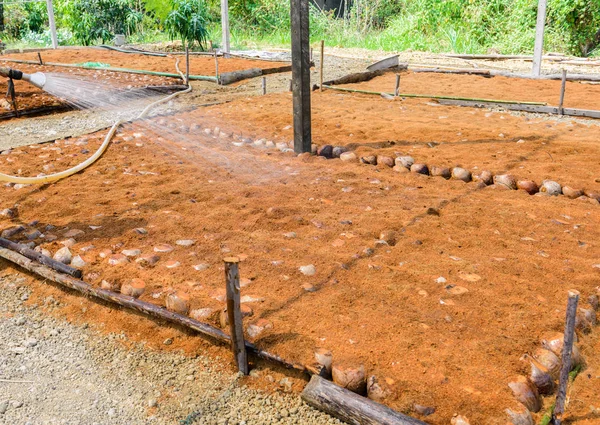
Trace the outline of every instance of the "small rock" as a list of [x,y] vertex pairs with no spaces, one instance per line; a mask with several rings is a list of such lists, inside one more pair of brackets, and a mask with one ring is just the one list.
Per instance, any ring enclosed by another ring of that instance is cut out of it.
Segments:
[[210,266],[211,265],[204,263],[200,263],[202,264],[199,264],[192,266],[196,271],[202,271],[207,270]]
[[134,231],[138,234],[142,235],[146,235],[148,233],[146,229],[144,228],[135,228]]
[[157,400],[155,399],[149,399],[148,402],[148,407],[153,408],[157,406]]
[[299,269],[301,273],[307,276],[314,276],[312,275],[316,274],[316,269],[314,265],[310,264],[311,265],[300,266]]
[[365,156],[360,158],[360,161],[365,164],[373,165],[377,165],[377,157],[373,155],[369,155],[371,156]]
[[165,265],[166,268],[171,269],[179,267],[182,264],[178,261],[174,260],[170,260],[166,262]]
[[37,346],[38,342],[38,340],[34,338],[29,338],[22,343],[23,346],[27,348],[31,348]]
[[[341,158],[342,155],[347,152],[347,148],[345,147],[339,146],[333,148],[333,157],[336,158]],[[356,155],[354,155],[354,160],[356,159]]]
[[109,257],[108,262],[109,265],[118,266],[123,265],[129,263],[129,259],[124,255],[120,254],[114,254]]
[[6,217],[8,218],[12,218],[16,217],[17,213],[16,210],[8,208],[4,209],[5,210],[0,211],[0,216]]
[[176,245],[187,247],[190,247],[194,245],[196,241],[195,240],[185,239],[183,240],[178,240],[176,241]]
[[5,414],[8,409],[9,405],[9,401],[7,400],[5,400],[0,402],[0,414]]
[[165,345],[172,345],[173,341],[173,339],[172,338],[168,338],[163,341],[164,346]]
[[284,237],[288,238],[289,239],[293,239],[297,237],[297,234],[294,232],[287,232],[289,233],[284,233]]
[[127,257],[136,257],[140,255],[141,254],[141,250],[137,249],[127,249],[120,252]]
[[134,261],[144,267],[152,267],[157,264],[160,259],[160,257],[156,255],[152,254],[143,254]]
[[154,251],[158,253],[168,253],[172,251],[173,251],[174,248],[170,245],[166,244],[160,244],[154,247]]
[[377,156],[377,164],[386,166],[390,168],[394,167],[395,163],[394,159],[388,156],[384,156],[381,155]]
[[563,196],[564,194],[567,198],[574,199],[575,199],[585,194],[582,190],[578,190],[573,188],[569,186],[565,186],[562,188]]
[[30,232],[25,235],[28,240],[34,240],[42,236],[42,233],[38,230],[37,229]]
[[357,160],[357,155],[353,152],[343,152],[339,157],[341,161],[346,162],[356,162]]
[[302,288],[307,292],[316,292],[317,290],[317,288],[311,284],[307,283],[306,283],[302,285]]
[[76,268],[82,268],[86,266],[87,264],[82,258],[80,255],[74,256],[71,262],[71,266],[75,267]]
[[414,163],[414,158],[410,156],[400,156],[395,159],[395,164],[403,167],[409,169]]
[[396,165],[392,168],[394,172],[401,173],[409,173],[410,171],[409,169],[401,165]]
[[333,156],[333,146],[331,145],[324,145],[320,147],[319,147],[317,151],[317,156],[322,156],[329,159],[334,157]]
[[247,329],[247,333],[251,338],[255,338],[259,336],[264,330],[273,328],[273,324],[267,320],[265,319],[259,319],[254,323],[249,325]]
[[398,234],[396,231],[392,230],[385,230],[380,233],[379,238],[381,240],[385,241],[388,245],[393,246],[395,246],[397,242],[398,238]]
[[77,229],[72,229],[68,231],[64,234],[65,239],[66,238],[75,238],[84,234],[84,231]]
[[209,317],[213,314],[215,310],[211,308],[202,308],[200,309],[195,309],[190,311],[189,316],[193,319],[200,321],[205,319]]
[[64,264],[70,264],[70,263],[72,259],[72,254],[69,249],[68,247],[64,247],[60,249],[54,254],[53,259],[60,262]]
[[74,246],[77,243],[75,239],[71,238],[65,240],[60,242],[62,245],[68,248],[70,248]]
[[26,318],[24,316],[20,316],[16,318],[14,322],[16,324],[14,325],[20,326],[24,325],[26,322]]
[[472,175],[470,171],[460,167],[456,167],[452,169],[452,178],[458,180],[460,180],[467,183],[471,181],[472,179]]
[[145,282],[141,279],[135,278],[127,282],[121,286],[121,293],[124,295],[130,296],[134,298],[138,298],[144,293],[145,289]]
[[431,415],[436,412],[434,407],[432,407],[416,404],[414,404],[413,408],[415,412],[423,416],[427,416]]

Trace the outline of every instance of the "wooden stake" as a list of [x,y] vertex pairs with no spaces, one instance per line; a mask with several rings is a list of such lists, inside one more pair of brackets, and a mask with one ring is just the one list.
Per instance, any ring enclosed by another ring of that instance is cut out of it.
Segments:
[[310,76],[310,57],[309,34],[309,0],[291,0],[291,21],[292,43],[292,68],[293,90],[293,115],[294,137],[294,151],[299,154],[311,151],[312,140],[311,127],[311,99]]
[[292,92],[293,90],[293,81],[291,78],[289,81],[289,91]]
[[266,77],[263,76],[262,79],[262,94],[265,95],[267,94],[267,86]]
[[394,96],[398,97],[399,96],[400,82],[400,74],[396,74],[396,80],[395,87]]
[[534,52],[532,73],[534,77],[540,76],[541,71],[542,59],[544,40],[544,36],[546,16],[547,0],[538,0],[537,22],[536,25],[536,34]]
[[217,80],[219,77],[219,70],[218,57],[217,52],[215,49],[214,54],[215,62],[216,74]]
[[562,78],[560,95],[559,106],[559,114],[562,115],[564,114],[563,103],[564,105],[564,100],[566,85],[567,77],[567,73],[566,69],[562,69]]
[[562,354],[562,365],[559,380],[559,384],[553,417],[554,425],[561,425],[565,409],[566,395],[569,378],[569,374],[571,367],[571,357],[573,346],[575,323],[578,302],[580,294],[577,290],[570,290],[568,293],[568,301],[566,313],[566,321]]
[[320,61],[320,89],[321,93],[323,91],[324,69],[324,40],[321,40],[321,44]]
[[227,310],[230,328],[231,342],[232,349],[237,366],[239,371],[246,375],[249,373],[246,350],[244,340],[242,316],[240,308],[240,293],[239,270],[238,265],[239,259],[235,257],[224,258],[225,267],[226,287]]
[[189,42],[186,46],[186,80],[184,84],[187,86],[189,86],[190,65],[189,45]]
[[37,52],[39,61],[39,65],[43,65],[42,56],[41,57],[41,52]]

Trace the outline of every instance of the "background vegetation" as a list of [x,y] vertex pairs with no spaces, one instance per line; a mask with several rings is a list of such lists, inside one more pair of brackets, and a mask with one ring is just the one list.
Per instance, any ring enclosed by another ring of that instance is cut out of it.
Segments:
[[[537,0],[347,0],[351,4],[348,15],[338,20],[333,11],[324,11],[313,5],[311,9],[311,36],[314,42],[324,37],[328,44],[346,47],[360,47],[393,51],[411,49],[437,52],[486,53],[531,53],[534,43]],[[57,23],[60,30],[59,39],[61,44],[90,44],[110,41],[116,33],[126,34],[130,42],[164,41],[173,38],[196,41],[198,46],[203,46],[206,40],[212,40],[217,47],[220,39],[220,0],[55,0]],[[546,50],[585,56],[599,54],[600,32],[600,0],[549,0],[546,39]],[[239,48],[251,48],[260,45],[289,46],[289,0],[230,0],[230,14],[233,45]],[[5,30],[0,37],[11,43],[34,45],[48,45],[49,40],[45,2],[5,5]],[[186,17],[194,16],[188,29],[181,26]]]

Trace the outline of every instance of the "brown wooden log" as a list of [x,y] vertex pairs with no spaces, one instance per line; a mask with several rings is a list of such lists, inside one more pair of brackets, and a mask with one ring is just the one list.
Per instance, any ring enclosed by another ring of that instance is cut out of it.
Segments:
[[0,237],[0,247],[14,251],[30,259],[38,262],[49,267],[54,270],[77,278],[81,278],[82,274],[81,270],[76,269],[33,250],[21,244]]
[[562,353],[562,366],[559,379],[559,384],[555,406],[553,417],[555,425],[561,425],[565,409],[566,395],[569,378],[569,374],[571,367],[571,356],[573,347],[577,306],[580,294],[577,290],[570,290],[568,293],[568,301],[566,313],[566,320],[564,336],[564,341]]
[[224,258],[225,267],[226,289],[227,308],[230,330],[232,351],[239,371],[245,375],[249,373],[246,350],[244,340],[244,336],[242,316],[240,305],[240,293],[239,270],[238,265],[240,260],[235,257]]
[[360,396],[314,374],[309,383],[305,388],[301,396],[304,401],[313,407],[339,419],[351,425],[378,425],[382,424],[391,425],[427,425],[419,420],[395,411],[381,404],[375,402],[367,398]]
[[487,76],[487,77],[491,76],[491,71],[484,69],[451,69],[429,68],[411,68],[410,70],[415,73],[431,73],[454,74],[461,74],[476,75]]
[[[89,297],[93,297],[137,311],[145,315],[167,321],[193,330],[220,343],[229,344],[231,339],[227,334],[212,326],[167,310],[156,305],[114,292],[94,287],[82,281],[65,274],[60,273],[50,268],[11,250],[0,248],[0,257],[12,262],[26,270],[38,275],[43,278],[79,292]],[[287,369],[293,369],[305,373],[309,373],[306,367],[300,364],[289,362],[274,354],[261,350],[253,344],[245,341],[246,350],[258,357],[276,364]]]
[[227,85],[243,80],[257,77],[263,75],[262,69],[258,68],[251,68],[251,69],[229,72],[219,74],[219,85]]

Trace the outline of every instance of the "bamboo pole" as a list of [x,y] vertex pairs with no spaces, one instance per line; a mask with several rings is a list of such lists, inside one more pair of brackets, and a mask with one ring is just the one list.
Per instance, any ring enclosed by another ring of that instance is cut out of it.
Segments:
[[189,47],[189,43],[187,43],[186,46],[186,78],[185,85],[188,86],[189,86],[190,68],[190,64]]
[[[469,101],[482,102],[506,104],[540,105],[546,105],[546,103],[538,102],[529,102],[517,101],[501,100],[472,98],[448,96],[430,95],[411,94],[403,93],[399,93],[398,96],[403,97],[416,98],[439,99]],[[380,96],[383,94],[389,96],[393,96],[393,93],[385,93],[347,88],[335,87],[329,85],[325,85],[322,87],[329,89],[356,93],[376,95]]]
[[[5,259],[45,279],[81,293],[86,296],[95,298],[133,310],[148,316],[164,320],[193,330],[220,343],[230,344],[231,337],[217,328],[171,311],[151,303],[118,293],[97,288],[71,276],[57,272],[46,266],[38,263],[14,251],[4,248],[0,248],[0,257]],[[303,365],[290,362],[274,354],[261,350],[253,344],[246,341],[245,346],[247,351],[258,357],[276,364],[287,369],[293,369],[307,374],[311,372]]]
[[562,78],[560,95],[559,104],[559,114],[562,115],[564,114],[564,110],[563,108],[565,93],[567,77],[567,70],[563,68],[562,73]]
[[41,52],[37,52],[39,63],[39,65],[43,65],[42,56],[41,57]]
[[247,376],[249,371],[246,350],[244,340],[243,325],[240,305],[240,293],[239,270],[238,265],[240,260],[236,257],[229,257],[224,259],[226,283],[226,288],[227,310],[230,328],[231,342],[231,346],[235,361],[239,371]]
[[569,379],[569,374],[571,367],[571,357],[573,346],[574,335],[577,307],[580,295],[579,291],[573,290],[568,291],[568,301],[566,313],[566,320],[564,336],[564,340],[562,354],[562,365],[559,380],[559,384],[553,417],[554,421],[554,425],[561,425],[565,409],[566,395],[567,387]]
[[324,40],[321,40],[320,47],[321,47],[320,52],[320,90],[322,93],[323,89],[324,71]]
[[216,50],[214,53],[215,65],[215,70],[216,68],[215,74],[218,81],[219,78],[219,71],[218,56]]
[[397,98],[399,94],[400,84],[400,74],[396,74],[396,78],[394,94]]

